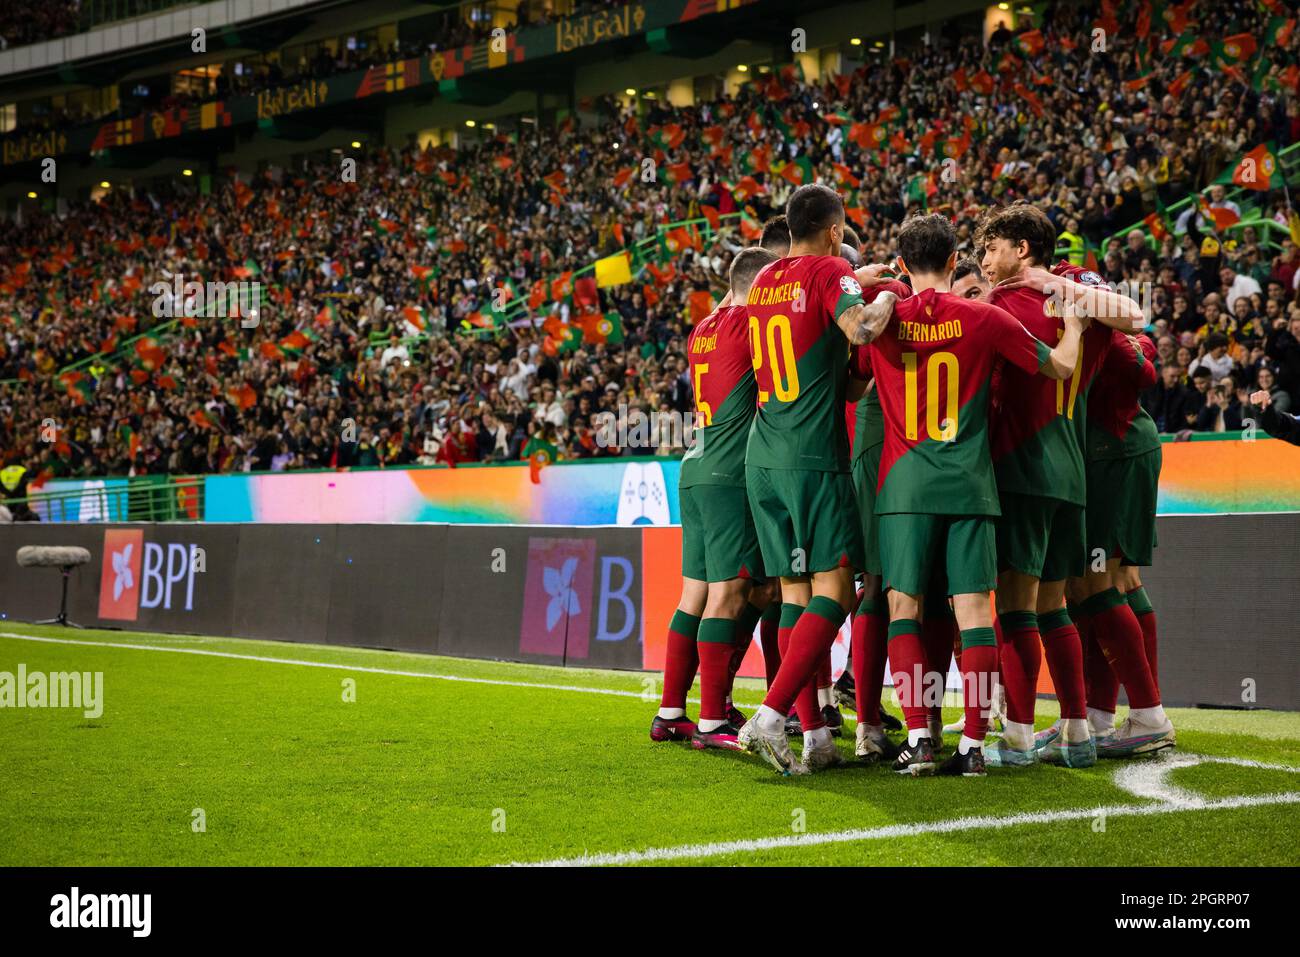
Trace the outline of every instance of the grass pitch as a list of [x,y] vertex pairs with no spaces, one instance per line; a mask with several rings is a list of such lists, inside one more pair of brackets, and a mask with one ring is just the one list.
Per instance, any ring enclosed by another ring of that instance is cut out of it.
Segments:
[[[103,672],[103,715],[89,720],[78,708],[0,709],[0,865],[473,865],[539,862],[737,864],[1300,865],[1300,714],[1172,710],[1180,748],[1163,756],[1075,771],[1050,767],[992,770],[986,779],[902,779],[885,770],[856,767],[786,780],[747,756],[649,742],[647,731],[657,704],[658,676],[532,666],[309,645],[0,624],[0,672]],[[759,683],[741,681],[736,698],[747,711],[762,698]],[[1040,726],[1056,715],[1050,701],[1040,711]],[[851,759],[851,723],[840,746]],[[344,700],[348,681],[355,682],[355,701]]]

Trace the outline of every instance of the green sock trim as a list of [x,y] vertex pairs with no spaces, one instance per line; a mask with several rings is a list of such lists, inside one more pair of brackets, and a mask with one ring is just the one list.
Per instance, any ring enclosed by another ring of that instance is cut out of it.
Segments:
[[782,604],[776,603],[771,603],[763,611],[761,615],[761,620],[767,622],[774,621],[778,621],[781,613]]
[[793,628],[802,614],[804,610],[803,606],[789,603],[783,603],[780,610],[779,629]]
[[688,614],[678,608],[670,621],[670,631],[692,638],[696,638],[701,621],[699,617]]
[[1110,609],[1127,603],[1126,597],[1113,587],[1096,594],[1085,600],[1082,604],[1086,614],[1093,615],[1104,613]]
[[896,637],[907,635],[921,635],[921,624],[918,620],[912,619],[898,619],[900,620],[891,621],[888,627],[888,640],[892,640]]
[[840,604],[827,596],[813,596],[805,611],[819,616],[838,627],[844,620],[847,614]]
[[736,635],[751,635],[764,612],[747,602],[736,621]]
[[1039,630],[1044,633],[1072,625],[1073,621],[1067,609],[1061,608],[1054,611],[1038,615]]
[[974,628],[961,630],[960,635],[963,649],[980,646],[996,646],[996,637],[994,629],[990,627],[978,627]]
[[732,645],[737,631],[735,620],[724,618],[706,618],[700,622],[696,641],[700,643],[711,643]]
[[1128,593],[1127,598],[1128,603],[1136,615],[1151,614],[1154,610],[1152,605],[1143,586],[1139,587]]
[[864,597],[860,603],[855,613],[855,617],[878,613],[877,603],[875,597]]
[[1005,632],[1031,630],[1039,630],[1038,615],[1032,611],[1011,611],[998,614],[998,619]]

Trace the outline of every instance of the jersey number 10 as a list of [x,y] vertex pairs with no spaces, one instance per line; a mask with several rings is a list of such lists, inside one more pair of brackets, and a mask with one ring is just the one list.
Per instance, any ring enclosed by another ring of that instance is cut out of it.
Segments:
[[[931,440],[947,442],[955,439],[958,429],[959,370],[957,357],[951,352],[934,352],[925,363],[926,391],[927,395],[926,428],[927,435]],[[902,355],[905,384],[905,421],[906,437],[910,440],[917,440],[919,431],[918,414],[918,353],[905,351]],[[946,370],[946,389],[943,394],[943,416],[940,418],[940,374]]]
[[[791,402],[799,395],[800,389],[797,366],[793,348],[793,339],[789,316],[778,314],[772,316],[767,324],[765,344],[758,318],[750,315],[749,320],[753,366],[756,374],[763,367],[765,353],[771,367],[773,386],[777,398],[783,402]],[[760,389],[758,393],[758,403],[764,403],[770,398],[769,393]],[[781,359],[780,363],[776,362],[779,353]],[[785,371],[784,376],[781,371],[783,365]]]

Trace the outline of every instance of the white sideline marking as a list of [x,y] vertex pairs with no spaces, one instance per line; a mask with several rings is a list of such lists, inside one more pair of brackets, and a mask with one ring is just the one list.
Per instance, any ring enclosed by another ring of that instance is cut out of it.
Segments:
[[198,649],[45,637],[6,632],[0,632],[0,638],[46,643],[161,652],[319,668],[345,671],[503,686],[589,693],[643,699],[643,693],[638,691],[518,681],[379,668],[375,667],[254,655]]
[[737,853],[749,853],[781,849],[924,835],[1000,829],[1025,825],[1054,823],[1090,819],[1101,814],[1111,817],[1156,815],[1195,810],[1232,809],[1255,806],[1300,803],[1300,792],[1287,792],[1278,794],[1234,797],[1206,802],[1194,808],[1174,804],[1120,805],[1021,813],[1004,817],[974,816],[941,821],[891,825],[882,827],[648,849],[643,851],[598,854],[533,862],[516,862],[510,866],[541,867],[575,867],[621,865],[714,857]]
[[1300,804],[1300,791],[1207,800],[1164,781],[1164,777],[1175,769],[1207,763],[1223,763],[1252,768],[1300,773],[1300,768],[1242,759],[1191,754],[1161,755],[1121,768],[1115,775],[1116,785],[1138,796],[1156,798],[1158,803],[1117,805],[1020,813],[1001,817],[979,816],[869,828],[657,848],[638,851],[593,854],[531,862],[515,862],[507,866],[534,867],[576,867],[622,865],[714,857],[738,853],[752,853],[780,849],[936,834],[943,834],[1092,819],[1098,816],[1144,816],[1201,810],[1234,809],[1267,805]]

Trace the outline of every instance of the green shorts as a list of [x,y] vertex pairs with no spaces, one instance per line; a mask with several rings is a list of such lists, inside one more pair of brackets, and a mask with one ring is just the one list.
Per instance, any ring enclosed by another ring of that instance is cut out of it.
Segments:
[[857,512],[852,481],[848,474],[825,471],[768,468],[746,465],[746,477],[750,507],[756,529],[765,571],[768,576],[797,577],[841,567],[861,568],[863,563],[862,527]]
[[885,587],[910,595],[918,595],[946,579],[946,595],[956,595],[991,591],[996,585],[997,573],[994,518],[987,516],[956,516],[913,513],[894,513],[879,516],[880,547]]
[[1045,582],[1054,582],[1081,575],[1085,569],[1087,553],[1085,539],[1084,509],[1078,505],[1046,497],[1003,492],[1000,497],[1002,515],[996,522],[997,559],[999,571],[1013,570]]
[[763,573],[757,538],[744,486],[705,485],[680,488],[679,493],[682,528],[682,573],[684,577],[709,582],[718,582],[738,578],[761,578]]
[[882,572],[879,541],[879,522],[875,510],[875,501],[878,482],[878,471],[883,445],[876,445],[853,460],[851,473],[862,523],[865,552],[862,572],[879,576]]
[[1088,501],[1086,519],[1088,553],[1091,559],[1100,550],[1107,559],[1119,557],[1123,565],[1151,566],[1156,545],[1156,517],[1159,475],[1163,456],[1159,447],[1133,457],[1090,461],[1087,466]]

